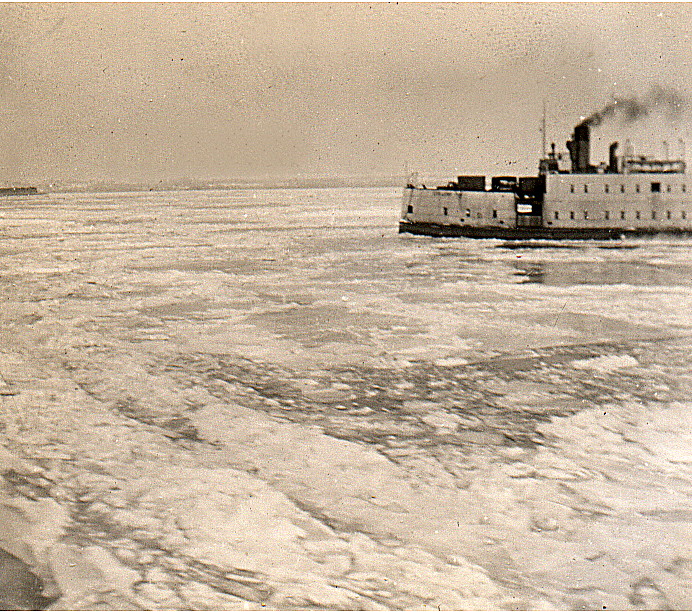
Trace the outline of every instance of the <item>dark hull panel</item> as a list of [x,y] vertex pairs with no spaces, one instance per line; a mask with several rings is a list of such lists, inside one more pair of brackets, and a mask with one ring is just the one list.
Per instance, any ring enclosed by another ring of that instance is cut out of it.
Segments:
[[692,230],[672,228],[668,230],[656,228],[634,228],[630,229],[612,228],[557,228],[535,227],[510,227],[458,225],[446,225],[424,222],[416,222],[400,221],[399,226],[399,233],[407,233],[439,237],[491,238],[509,240],[545,239],[550,240],[570,239],[575,240],[608,240],[619,239],[626,236],[649,236],[661,234],[667,235],[692,236]]

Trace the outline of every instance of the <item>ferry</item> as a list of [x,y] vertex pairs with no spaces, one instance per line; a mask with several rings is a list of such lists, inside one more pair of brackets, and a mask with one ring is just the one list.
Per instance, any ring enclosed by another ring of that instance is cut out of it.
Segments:
[[619,156],[617,141],[610,144],[608,161],[593,166],[590,161],[590,121],[586,119],[575,127],[571,139],[566,144],[569,155],[556,152],[554,142],[549,153],[540,158],[537,176],[493,176],[488,183],[486,176],[461,176],[445,185],[431,188],[409,182],[404,189],[398,232],[434,236],[457,236],[475,238],[524,239],[619,239],[624,237],[661,234],[692,235],[692,177],[686,173],[684,153],[677,159],[670,159],[664,149],[664,159],[635,155],[628,140]]
[[36,187],[0,187],[0,196],[12,196],[31,195],[35,195],[39,192]]

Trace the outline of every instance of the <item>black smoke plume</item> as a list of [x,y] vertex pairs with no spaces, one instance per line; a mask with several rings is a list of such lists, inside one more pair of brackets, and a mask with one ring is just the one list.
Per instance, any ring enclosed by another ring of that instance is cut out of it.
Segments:
[[659,86],[653,86],[646,95],[640,97],[616,98],[602,109],[585,119],[580,125],[587,125],[591,127],[599,126],[604,120],[616,116],[626,123],[630,123],[650,115],[653,111],[666,113],[670,118],[678,118],[684,109],[686,101],[678,92],[671,88],[666,88]]

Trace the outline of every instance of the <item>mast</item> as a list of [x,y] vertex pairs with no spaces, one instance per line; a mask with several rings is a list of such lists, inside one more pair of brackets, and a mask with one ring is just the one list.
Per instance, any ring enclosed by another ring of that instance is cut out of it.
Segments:
[[546,155],[546,105],[545,100],[543,100],[542,119],[541,126],[542,146],[542,150],[541,159],[545,159]]

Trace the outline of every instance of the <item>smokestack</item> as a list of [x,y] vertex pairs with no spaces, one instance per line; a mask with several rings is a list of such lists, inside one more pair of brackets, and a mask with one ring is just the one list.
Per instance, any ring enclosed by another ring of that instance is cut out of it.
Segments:
[[582,173],[590,171],[590,129],[588,119],[575,127],[572,140],[566,143],[570,156],[573,173]]
[[616,151],[618,147],[618,142],[616,141],[610,145],[609,150],[609,156],[608,173],[618,173],[618,162],[617,158]]

